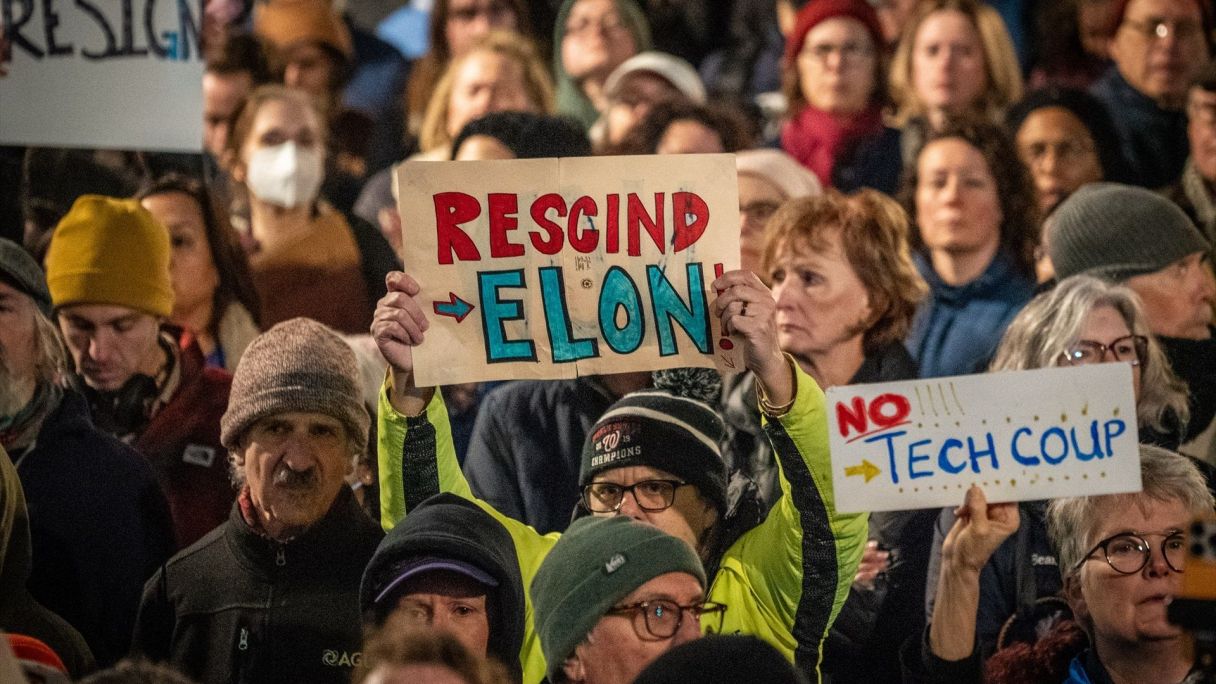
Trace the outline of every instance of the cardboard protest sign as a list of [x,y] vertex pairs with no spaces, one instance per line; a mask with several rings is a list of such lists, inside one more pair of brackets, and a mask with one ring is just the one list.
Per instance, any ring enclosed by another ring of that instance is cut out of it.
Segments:
[[203,61],[200,52],[201,0],[129,0],[102,2],[95,0],[0,0],[0,144],[41,146],[186,151],[200,151],[202,146],[202,91]]
[[718,319],[710,314],[715,274],[738,268],[737,178],[732,154],[456,162],[406,162],[395,171],[403,233],[405,270],[419,281],[431,324],[424,343],[414,350],[417,380],[424,385],[508,379],[549,379],[686,366],[720,366],[726,370],[741,369],[738,346],[720,335]]
[[971,484],[982,486],[989,501],[1001,502],[1135,491],[1141,490],[1136,413],[1130,365],[1113,363],[830,388],[827,394],[833,482],[838,510],[847,512],[897,510],[959,505]]

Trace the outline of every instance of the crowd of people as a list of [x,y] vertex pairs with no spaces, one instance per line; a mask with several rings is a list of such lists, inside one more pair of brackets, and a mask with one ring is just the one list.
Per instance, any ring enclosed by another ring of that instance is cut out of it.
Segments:
[[[199,26],[205,50],[202,154],[0,147],[0,631],[0,680],[51,682],[657,683],[662,682],[1167,682],[1200,680],[1188,633],[1166,616],[1181,589],[1190,521],[1216,511],[1216,60],[1216,7],[1207,0],[534,0],[205,0]],[[742,373],[686,369],[426,387],[417,384],[414,348],[427,342],[430,310],[400,258],[410,239],[394,193],[393,165],[427,162],[733,152],[738,174],[740,269],[716,275],[712,314],[741,347]],[[1137,412],[1141,492],[997,504],[973,486],[956,508],[842,514],[832,487],[825,389],[854,384],[1102,363],[1129,365]],[[0,79],[10,51],[0,37]]]

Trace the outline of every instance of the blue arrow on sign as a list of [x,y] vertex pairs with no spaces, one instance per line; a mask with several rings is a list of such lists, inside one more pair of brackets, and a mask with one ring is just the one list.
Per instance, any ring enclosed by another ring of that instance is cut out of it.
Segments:
[[450,299],[446,302],[442,301],[434,301],[433,306],[434,312],[438,315],[452,317],[459,323],[475,308],[473,305],[458,297],[455,293],[449,292]]

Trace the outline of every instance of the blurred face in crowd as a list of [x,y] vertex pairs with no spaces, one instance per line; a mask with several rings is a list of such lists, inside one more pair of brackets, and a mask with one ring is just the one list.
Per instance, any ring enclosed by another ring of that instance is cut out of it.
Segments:
[[995,255],[1000,241],[1000,231],[1003,218],[996,181],[980,151],[961,138],[945,138],[928,143],[917,159],[918,182],[915,194],[916,221],[922,242],[934,256],[961,257],[976,255]]
[[1133,384],[1134,396],[1138,400],[1140,395],[1141,365],[1145,359],[1140,359],[1135,351],[1135,345],[1129,338],[1132,332],[1122,314],[1112,306],[1098,306],[1086,315],[1077,340],[1072,346],[1073,350],[1087,347],[1093,348],[1093,343],[1105,346],[1106,350],[1099,352],[1102,357],[1093,362],[1110,363],[1125,362],[1134,354],[1139,363],[1133,367]]
[[1021,159],[1031,172],[1040,211],[1044,216],[1070,194],[1086,183],[1103,180],[1103,172],[1092,135],[1078,117],[1064,107],[1045,107],[1036,110],[1027,117],[1017,132],[1015,142]]
[[283,77],[284,84],[290,87],[302,89],[315,97],[325,98],[329,96],[337,81],[336,77],[339,65],[335,63],[333,56],[319,44],[314,42],[304,42],[288,48]]
[[681,97],[681,93],[668,81],[660,76],[651,72],[638,71],[628,74],[620,83],[605,112],[606,128],[606,141],[611,144],[620,143],[625,137],[650,111],[659,102]]
[[1110,54],[1123,78],[1135,89],[1169,109],[1180,109],[1191,81],[1207,59],[1201,12],[1196,0],[1131,0],[1126,7],[1123,20],[1109,44]]
[[[701,637],[700,622],[687,612],[682,612],[680,624],[674,635],[668,638],[658,638],[648,632],[643,616],[636,611],[605,615],[587,635],[586,639],[577,646],[573,655],[564,663],[564,671],[569,681],[590,684],[629,684],[654,660],[670,649]],[[617,603],[615,607],[630,606],[644,601],[669,600],[683,607],[703,601],[704,593],[700,583],[694,576],[679,571],[661,575],[646,582]]]
[[831,228],[820,231],[815,246],[803,238],[789,242],[777,254],[768,275],[777,305],[778,343],[782,350],[802,359],[814,359],[846,345],[856,345],[860,350],[861,338],[873,318],[867,291],[844,252],[839,229]]
[[155,377],[165,362],[164,352],[158,346],[159,322],[156,316],[123,306],[104,304],[77,304],[61,308],[58,313],[59,324],[76,371],[90,387],[102,392],[112,392],[121,388],[133,375],[140,373]]
[[1211,337],[1210,326],[1212,314],[1211,309],[1216,292],[1207,253],[1197,252],[1183,258],[1156,272],[1130,277],[1124,283],[1138,294],[1142,301],[1150,330],[1156,335],[1188,339],[1207,339]]
[[450,56],[459,57],[463,55],[480,39],[494,29],[509,30],[518,30],[518,19],[511,5],[504,0],[449,0],[444,32]]
[[252,78],[248,72],[240,72],[229,74],[220,74],[207,71],[203,77],[204,141],[207,151],[217,159],[222,158],[231,128],[231,119],[253,87]]
[[916,33],[912,53],[912,80],[916,96],[931,115],[935,112],[953,114],[962,113],[976,106],[988,85],[983,47],[978,31],[968,15],[956,10],[939,10],[925,18]]
[[264,531],[273,539],[287,539],[319,521],[327,513],[345,482],[344,477],[350,468],[351,452],[346,430],[341,422],[328,415],[310,412],[292,412],[272,415],[254,423],[242,438],[238,463],[243,464],[245,481],[250,491],[250,497]]
[[579,0],[572,7],[566,19],[564,36],[561,45],[562,64],[568,74],[578,82],[584,79],[605,80],[617,66],[636,53],[638,49],[633,37],[613,0]]
[[877,51],[870,34],[862,23],[853,18],[836,17],[820,22],[809,31],[797,59],[800,89],[803,96],[812,107],[830,114],[844,116],[855,114],[865,109],[870,102],[876,85]]
[[884,41],[889,45],[893,45],[897,43],[907,19],[916,4],[916,0],[878,0],[871,3],[874,7],[879,19],[883,34]]
[[446,126],[449,136],[455,137],[465,124],[488,113],[502,111],[515,111],[538,112],[538,107],[528,98],[523,65],[508,57],[493,51],[481,50],[468,56],[463,62],[453,81]]
[[765,226],[772,215],[786,199],[783,193],[773,182],[762,176],[750,173],[738,174],[741,265],[742,269],[751,271],[760,275],[761,268],[760,264],[765,242]]
[[[716,510],[692,484],[675,488],[672,506],[660,510],[646,510],[640,506],[637,491],[624,491],[620,507],[616,512],[592,513],[601,516],[623,515],[651,525],[686,542],[690,547],[699,553],[702,535],[716,522],[717,515]],[[606,470],[593,477],[592,483],[609,483],[627,487],[642,482],[658,480],[681,480],[668,472],[647,466],[628,466]],[[648,501],[649,488],[642,495],[643,502]],[[646,505],[651,509],[657,508],[657,505]]]
[[246,182],[248,165],[253,154],[261,149],[274,147],[293,141],[301,150],[324,156],[322,120],[314,109],[290,98],[275,98],[263,102],[254,116],[248,135],[241,145],[240,158],[233,169],[233,178],[239,182]]
[[463,141],[454,158],[458,161],[493,160],[504,160],[516,158],[514,152],[499,140],[491,135],[471,135]]
[[455,637],[471,653],[482,657],[486,655],[490,629],[487,608],[487,587],[464,575],[446,570],[430,570],[407,580],[395,608],[386,619],[386,624],[396,622],[412,627],[443,631]]
[[210,317],[215,292],[219,285],[219,276],[207,237],[202,209],[193,197],[183,192],[176,191],[150,195],[141,201],[142,206],[150,212],[157,221],[168,229],[172,248],[170,266],[171,279],[174,292],[174,309],[170,319],[182,325],[200,318],[205,322]]
[[1196,86],[1189,90],[1187,111],[1188,119],[1188,134],[1192,162],[1201,176],[1210,181],[1216,181],[1216,93]]
[[32,398],[36,383],[38,353],[36,348],[35,327],[36,306],[31,298],[0,280],[0,417],[11,416],[19,412]]
[[660,139],[655,151],[659,154],[723,153],[725,149],[721,136],[714,130],[698,121],[690,119],[678,119],[670,123]]
[[1109,30],[1111,19],[1112,0],[1081,0],[1077,4],[1077,17],[1078,29],[1083,49],[1089,55],[1102,59],[1109,59]]
[[[1176,641],[1185,635],[1181,628],[1168,621],[1166,607],[1181,588],[1182,573],[1172,570],[1163,551],[1163,544],[1169,548],[1176,567],[1185,550],[1185,541],[1170,535],[1187,530],[1191,522],[1191,512],[1177,499],[1161,501],[1137,495],[1108,496],[1095,513],[1097,522],[1087,540],[1086,547],[1092,547],[1113,536],[1127,532],[1141,536],[1151,549],[1150,559],[1138,572],[1123,574],[1113,569],[1102,549],[1095,550],[1082,564],[1075,576],[1066,580],[1066,594],[1082,624],[1091,624],[1099,649],[1122,645],[1131,646],[1154,642]],[[1127,546],[1107,547],[1112,554]],[[1133,559],[1140,554],[1128,553]]]
[[444,665],[433,663],[413,663],[404,665],[380,664],[363,680],[363,684],[418,684],[422,682],[429,684],[468,684],[468,680],[454,670]]

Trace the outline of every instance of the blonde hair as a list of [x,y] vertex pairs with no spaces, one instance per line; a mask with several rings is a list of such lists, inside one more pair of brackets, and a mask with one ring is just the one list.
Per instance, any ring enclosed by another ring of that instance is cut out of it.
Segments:
[[923,22],[938,11],[957,11],[967,16],[976,30],[982,47],[986,75],[988,83],[975,109],[995,122],[999,122],[1006,107],[1022,98],[1023,84],[1020,65],[1013,44],[1003,20],[998,12],[990,6],[971,0],[927,0],[919,3],[905,26],[891,62],[889,86],[895,109],[893,118],[896,126],[903,126],[912,118],[926,115],[926,110],[915,91],[913,76],[913,54],[917,35]]
[[456,76],[468,59],[475,55],[487,52],[499,55],[519,65],[522,69],[525,92],[536,107],[539,113],[552,114],[555,108],[554,89],[551,76],[531,41],[513,32],[507,31],[493,31],[480,40],[462,56],[451,61],[436,85],[426,109],[419,131],[419,149],[424,152],[450,145],[453,139],[447,128],[450,103]]

